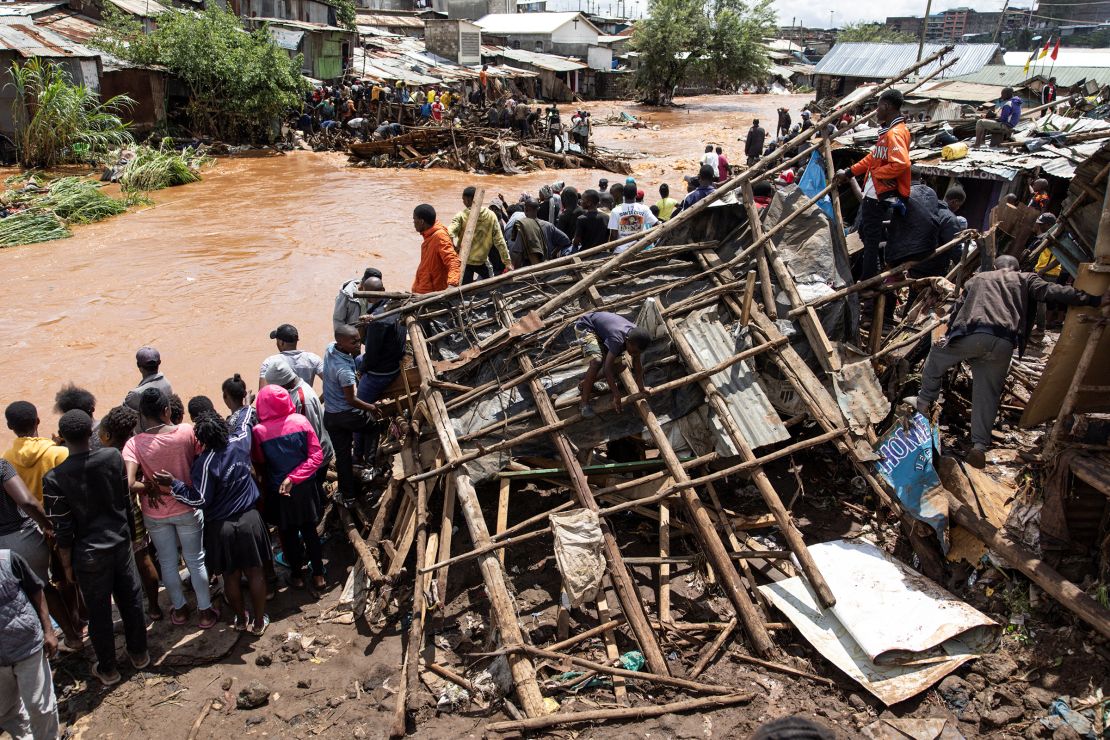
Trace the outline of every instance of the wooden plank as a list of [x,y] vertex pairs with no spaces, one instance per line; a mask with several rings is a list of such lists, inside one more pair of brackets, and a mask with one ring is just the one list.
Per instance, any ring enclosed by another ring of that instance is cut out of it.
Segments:
[[[498,505],[496,517],[495,532],[498,535],[505,531],[507,524],[509,499],[511,488],[511,481],[508,479],[502,479],[500,483]],[[499,549],[496,553],[501,564],[504,568],[505,549]]]
[[[620,653],[615,641],[613,629],[611,628],[603,632],[602,637],[605,646],[607,659],[614,664],[619,658]],[[612,619],[606,596],[605,589],[600,589],[596,600],[599,618],[602,622],[609,623]],[[617,703],[626,705],[628,702],[626,682],[623,677],[613,676],[612,681],[615,698]]]
[[468,211],[467,222],[460,240],[458,248],[461,269],[465,270],[472,246],[478,220],[478,215],[483,207],[484,193],[484,188],[479,187],[476,191],[471,205]]
[[[453,523],[456,497],[453,477],[448,476],[445,481],[444,499],[440,522],[439,535],[439,542],[437,562],[449,559],[451,550],[453,535]],[[436,596],[440,605],[445,606],[449,601],[447,591],[448,568],[444,567],[438,571],[436,579]]]
[[[671,611],[670,572],[670,564],[664,561],[658,567],[658,605],[659,617],[662,622],[672,622]],[[664,559],[670,557],[670,509],[668,504],[664,501],[659,503],[659,558]]]

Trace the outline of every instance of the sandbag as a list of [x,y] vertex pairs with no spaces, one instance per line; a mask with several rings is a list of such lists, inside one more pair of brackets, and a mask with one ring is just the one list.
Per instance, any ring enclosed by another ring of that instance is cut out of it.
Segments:
[[563,577],[564,587],[570,606],[575,607],[593,599],[598,592],[605,569],[604,559],[602,555],[602,535],[597,512],[584,508],[563,513],[551,514],[549,518],[554,537],[554,547],[557,565]]

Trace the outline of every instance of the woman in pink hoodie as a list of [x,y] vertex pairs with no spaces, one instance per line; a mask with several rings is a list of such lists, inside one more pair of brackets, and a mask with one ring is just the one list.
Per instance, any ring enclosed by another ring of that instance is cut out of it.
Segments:
[[292,573],[291,582],[296,587],[303,586],[303,567],[306,557],[313,573],[313,584],[318,590],[326,587],[321,552],[321,542],[315,531],[320,517],[320,500],[315,474],[324,460],[319,440],[307,418],[296,413],[288,391],[281,386],[267,385],[260,390],[256,402],[256,409],[260,422],[253,429],[252,458],[259,470],[263,491],[263,510],[267,521],[277,526],[286,562]]

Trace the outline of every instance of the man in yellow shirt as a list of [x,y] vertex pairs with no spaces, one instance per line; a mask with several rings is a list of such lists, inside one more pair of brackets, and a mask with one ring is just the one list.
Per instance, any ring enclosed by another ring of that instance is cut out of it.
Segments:
[[666,221],[670,219],[673,214],[675,208],[679,202],[669,196],[669,185],[665,183],[659,186],[660,200],[655,204],[659,211],[658,217],[662,221]]
[[436,92],[434,88],[429,88],[426,95],[426,99],[427,103],[431,104],[435,102]]
[[[495,274],[499,274],[506,269],[511,269],[511,263],[504,235],[496,215],[488,207],[482,207],[478,213],[478,220],[461,282],[464,285],[478,279],[486,279],[490,277],[490,269],[486,262],[488,257],[493,264]],[[454,216],[448,230],[456,246],[460,250],[462,238],[475,197],[476,188],[472,186],[464,189],[462,196],[464,209]]]

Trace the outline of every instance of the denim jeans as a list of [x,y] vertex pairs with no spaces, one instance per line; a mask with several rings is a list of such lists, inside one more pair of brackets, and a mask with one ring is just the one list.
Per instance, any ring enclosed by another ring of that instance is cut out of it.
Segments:
[[144,515],[144,522],[157,552],[163,583],[175,609],[184,608],[186,601],[178,569],[178,555],[179,543],[182,556],[189,571],[199,610],[205,610],[211,607],[208,576],[203,545],[203,514],[200,509],[166,518],[156,519]]

